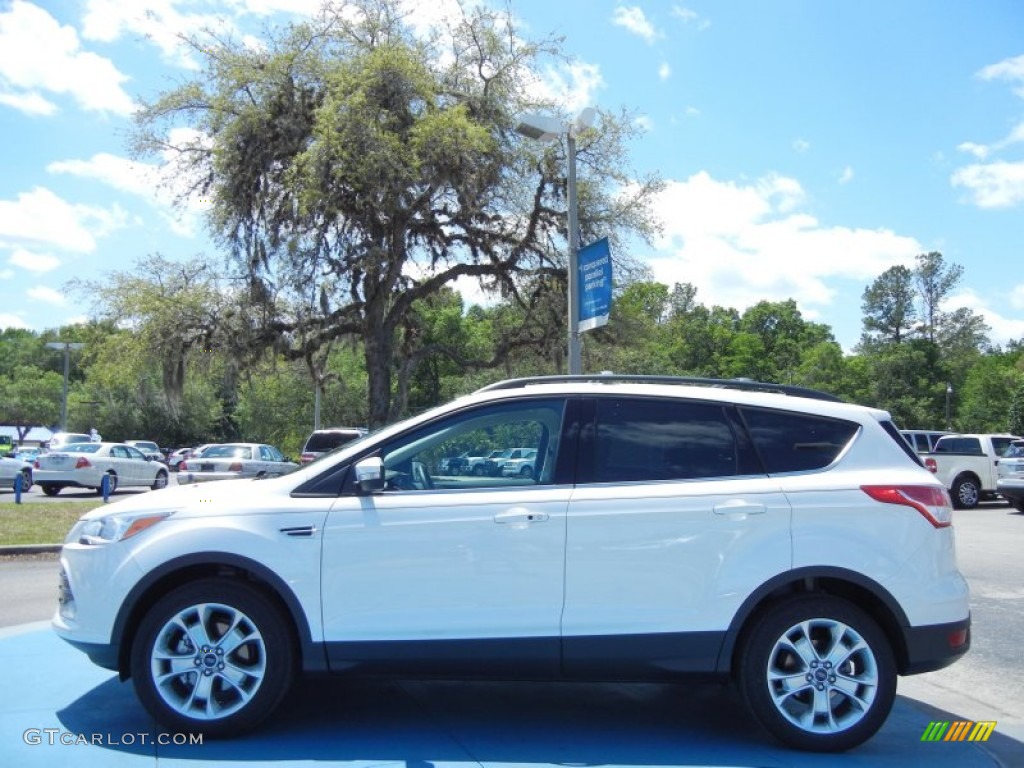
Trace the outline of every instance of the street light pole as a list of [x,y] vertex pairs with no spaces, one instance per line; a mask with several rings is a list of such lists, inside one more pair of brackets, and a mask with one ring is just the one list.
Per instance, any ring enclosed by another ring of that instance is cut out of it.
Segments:
[[568,243],[567,276],[568,304],[568,371],[570,375],[582,375],[582,353],[579,329],[579,307],[580,301],[578,267],[579,236],[576,167],[576,129],[590,127],[597,113],[591,108],[585,108],[574,123],[567,124],[554,117],[530,114],[523,115],[515,129],[519,134],[540,141],[552,141],[564,135],[567,141],[567,166]]
[[579,240],[576,168],[576,148],[575,127],[570,125],[566,133],[568,158],[567,193],[568,215],[568,243],[569,247],[567,284],[568,296],[568,371],[570,375],[582,375],[582,354],[579,327],[579,286],[578,263]]
[[947,382],[945,407],[946,425],[946,429],[950,432],[952,429],[951,418],[951,397],[954,391],[952,387],[951,383]]
[[68,392],[69,370],[69,358],[71,349],[81,349],[86,345],[83,343],[61,342],[49,342],[45,345],[49,348],[64,350],[63,386],[60,430],[64,433],[67,429],[67,408]]

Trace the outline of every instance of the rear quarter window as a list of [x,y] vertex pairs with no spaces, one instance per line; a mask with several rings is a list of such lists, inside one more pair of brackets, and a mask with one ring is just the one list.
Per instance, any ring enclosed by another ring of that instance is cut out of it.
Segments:
[[815,470],[830,466],[857,433],[860,427],[857,423],[825,417],[780,410],[741,408],[741,414],[766,470],[770,474]]

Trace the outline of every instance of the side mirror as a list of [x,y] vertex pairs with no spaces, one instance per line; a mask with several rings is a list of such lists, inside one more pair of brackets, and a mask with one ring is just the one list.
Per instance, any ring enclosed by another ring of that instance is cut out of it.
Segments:
[[360,461],[354,466],[355,476],[355,482],[360,492],[368,494],[377,491],[383,490],[385,483],[385,472],[382,458],[375,456],[371,456]]

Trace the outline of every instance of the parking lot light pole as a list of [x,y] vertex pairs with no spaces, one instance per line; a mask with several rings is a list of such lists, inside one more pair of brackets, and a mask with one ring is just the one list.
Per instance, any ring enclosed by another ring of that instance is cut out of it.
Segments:
[[567,166],[568,244],[569,249],[567,276],[568,304],[568,371],[570,375],[582,374],[581,342],[578,324],[579,311],[578,257],[579,245],[578,212],[576,168],[576,131],[592,124],[596,113],[591,107],[583,110],[575,122],[567,124],[554,117],[532,114],[522,115],[515,130],[521,135],[544,142],[554,141],[565,135],[567,142]]
[[63,384],[62,403],[60,429],[63,433],[67,431],[67,412],[69,369],[69,358],[71,349],[77,350],[82,349],[85,345],[84,343],[62,342],[47,342],[46,347],[56,349],[64,349],[64,355]]
[[945,406],[946,426],[947,431],[952,431],[951,418],[951,398],[954,390],[951,384],[947,381]]

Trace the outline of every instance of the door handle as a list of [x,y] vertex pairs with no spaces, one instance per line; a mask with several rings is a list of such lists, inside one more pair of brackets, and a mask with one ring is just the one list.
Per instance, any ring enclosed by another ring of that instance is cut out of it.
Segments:
[[742,515],[763,514],[768,510],[764,504],[747,502],[742,500],[731,500],[721,504],[715,505],[713,509],[715,514],[724,515]]
[[500,524],[546,522],[549,518],[549,514],[543,512],[531,511],[523,509],[516,509],[496,514],[493,521]]

